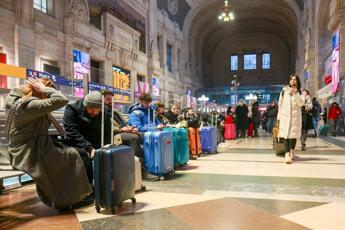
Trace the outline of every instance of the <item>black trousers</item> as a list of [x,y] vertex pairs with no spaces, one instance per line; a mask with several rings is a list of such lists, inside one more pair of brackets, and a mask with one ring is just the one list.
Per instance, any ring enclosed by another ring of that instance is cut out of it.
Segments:
[[295,150],[297,139],[295,138],[293,139],[287,139],[285,140],[288,148],[288,151],[293,150]]

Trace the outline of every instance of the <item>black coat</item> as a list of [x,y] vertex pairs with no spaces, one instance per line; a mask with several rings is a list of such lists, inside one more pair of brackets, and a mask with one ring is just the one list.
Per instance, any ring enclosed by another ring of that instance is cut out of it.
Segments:
[[259,123],[260,121],[260,115],[259,106],[258,102],[255,102],[252,106],[252,118],[254,123]]
[[[97,116],[93,118],[87,114],[83,105],[83,98],[74,103],[67,105],[64,113],[63,122],[65,130],[67,135],[74,147],[80,148],[90,152],[92,148],[97,149],[101,147],[101,129],[102,115],[101,113]],[[105,125],[104,134],[104,144],[111,144],[111,134],[110,136],[111,128],[111,114],[106,110],[105,118],[104,121]]]
[[249,124],[248,112],[248,107],[245,105],[242,106],[238,105],[235,110],[236,120],[236,128],[239,129],[247,129]]
[[305,108],[304,105],[301,109],[302,113],[302,130],[306,130],[313,129],[312,115],[311,112],[307,112],[306,113]]
[[177,124],[179,122],[178,115],[176,115],[170,110],[165,113],[165,117],[168,119],[170,124]]

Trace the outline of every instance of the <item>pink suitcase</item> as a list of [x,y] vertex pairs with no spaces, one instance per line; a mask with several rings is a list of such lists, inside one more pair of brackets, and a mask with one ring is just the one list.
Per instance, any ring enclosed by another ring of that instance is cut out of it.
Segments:
[[236,139],[236,127],[234,123],[230,123],[232,124],[225,124],[225,128],[224,137],[226,140],[235,139]]

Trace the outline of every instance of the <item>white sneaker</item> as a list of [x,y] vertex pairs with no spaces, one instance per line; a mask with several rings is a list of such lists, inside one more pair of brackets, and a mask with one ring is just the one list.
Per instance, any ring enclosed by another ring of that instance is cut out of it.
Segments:
[[286,154],[285,152],[285,158],[284,162],[287,164],[291,164],[293,162],[292,159],[291,155],[288,151]]

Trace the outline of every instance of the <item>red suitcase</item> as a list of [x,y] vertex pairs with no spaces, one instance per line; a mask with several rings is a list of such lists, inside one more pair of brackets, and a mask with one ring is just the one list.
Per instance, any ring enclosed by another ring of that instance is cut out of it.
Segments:
[[236,139],[236,125],[233,123],[229,124],[225,124],[225,128],[224,137],[226,140],[235,139]]

